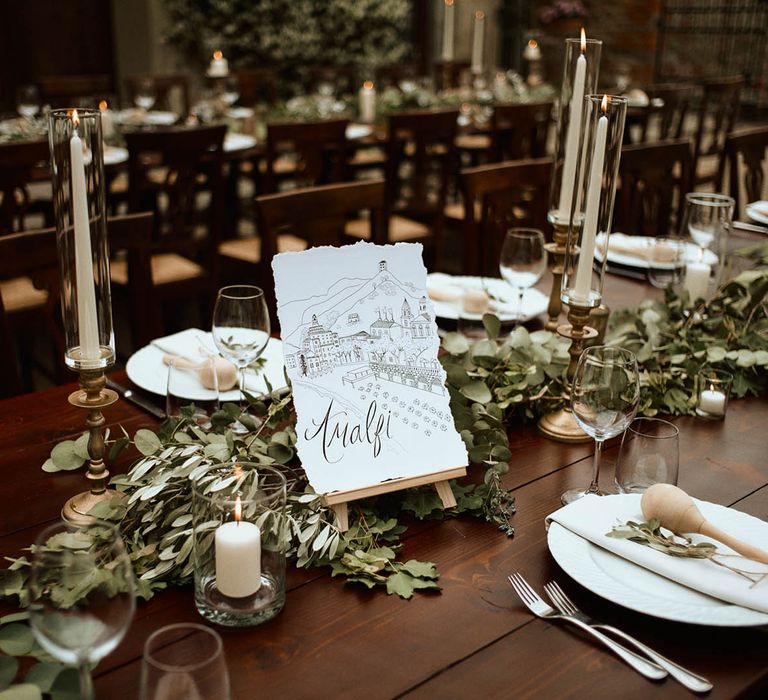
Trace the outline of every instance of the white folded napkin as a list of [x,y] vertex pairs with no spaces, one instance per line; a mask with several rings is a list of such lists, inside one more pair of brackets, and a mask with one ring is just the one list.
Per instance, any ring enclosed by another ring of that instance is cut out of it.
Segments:
[[[153,340],[150,344],[163,352],[180,356],[195,362],[200,361],[209,355],[220,355],[213,340],[211,333],[195,328],[191,328],[170,335]],[[245,383],[246,390],[256,393],[261,393],[266,390],[261,375],[261,371],[246,370]]]
[[[626,255],[654,262],[663,263],[674,262],[676,253],[674,248],[645,237],[631,236],[616,232],[611,234],[608,244],[609,250],[615,254]],[[604,239],[597,242],[597,248],[604,254],[605,243]]]
[[[546,518],[547,525],[553,521],[595,544],[636,564],[685,586],[725,601],[748,608],[768,613],[768,578],[755,585],[747,579],[706,559],[691,559],[674,557],[638,543],[606,536],[614,525],[625,524],[628,520],[644,522],[640,504],[640,494],[601,496],[588,495],[556,511]],[[749,532],[737,532],[727,525],[720,528],[741,539],[762,548],[768,539],[768,523],[747,515],[742,515],[749,524]],[[768,566],[739,557],[735,558],[728,557],[725,562],[751,572],[768,572]],[[724,512],[721,507],[694,499],[706,518],[719,527],[718,514]],[[721,553],[734,553],[724,545],[714,542]],[[693,535],[693,541],[713,541],[709,538]]]

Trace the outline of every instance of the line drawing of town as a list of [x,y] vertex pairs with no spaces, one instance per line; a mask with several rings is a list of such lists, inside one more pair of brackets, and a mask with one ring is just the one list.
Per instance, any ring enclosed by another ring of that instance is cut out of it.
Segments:
[[[437,358],[439,339],[432,305],[426,295],[426,274],[419,244],[375,245],[367,242],[335,249],[329,247],[279,254],[273,261],[286,371],[293,385],[299,456],[313,487],[320,493],[359,487],[395,478],[418,475],[467,464],[466,448],[454,425],[445,384],[445,372]],[[382,447],[379,452],[372,451],[370,436]]]

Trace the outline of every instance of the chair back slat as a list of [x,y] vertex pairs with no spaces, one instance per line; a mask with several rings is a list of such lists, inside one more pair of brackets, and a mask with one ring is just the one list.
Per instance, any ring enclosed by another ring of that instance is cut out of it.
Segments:
[[0,235],[21,230],[24,226],[24,219],[30,208],[30,199],[27,185],[34,179],[35,170],[47,170],[50,155],[48,141],[24,141],[24,142],[0,144]]
[[463,232],[464,243],[463,256],[463,274],[497,276],[499,271],[499,256],[506,231],[513,227],[535,228],[546,232],[549,228],[547,224],[547,216],[552,160],[548,158],[505,162],[464,169],[460,172],[460,185],[463,197],[465,213]]
[[765,166],[768,159],[768,127],[764,126],[729,134],[726,141],[726,152],[729,164],[729,176],[730,192],[735,202],[735,216],[741,216],[743,206],[751,202],[762,199],[765,185]]
[[527,158],[539,158],[545,156],[552,119],[553,101],[546,101],[537,103],[519,104],[499,104],[494,107],[491,123],[492,131],[491,157],[493,162],[500,162],[506,160],[517,160]]

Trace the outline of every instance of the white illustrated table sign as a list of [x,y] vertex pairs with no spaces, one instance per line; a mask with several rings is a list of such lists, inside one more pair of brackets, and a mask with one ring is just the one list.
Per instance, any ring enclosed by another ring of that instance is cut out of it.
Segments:
[[426,277],[421,244],[376,245],[362,241],[352,246],[315,248],[301,252],[280,253],[272,260],[286,369],[292,383],[297,419],[297,449],[311,486],[335,509],[342,528],[346,529],[346,502],[380,493],[434,482],[445,508],[456,504],[447,480],[466,474],[467,450],[454,426],[445,383],[445,373],[437,358],[439,342],[433,309],[426,292]]

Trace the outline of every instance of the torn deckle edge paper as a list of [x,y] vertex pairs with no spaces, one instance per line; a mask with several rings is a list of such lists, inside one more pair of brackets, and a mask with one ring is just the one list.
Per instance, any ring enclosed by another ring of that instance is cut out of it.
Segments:
[[426,275],[420,243],[382,246],[361,242],[351,246],[314,248],[300,253],[285,253],[275,256],[273,266],[286,369],[291,380],[297,417],[298,453],[313,488],[320,494],[369,486],[394,478],[418,476],[467,465],[467,451],[452,421],[444,371],[437,358],[439,340],[432,305],[426,294]]

